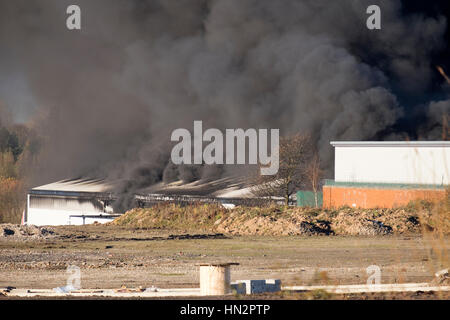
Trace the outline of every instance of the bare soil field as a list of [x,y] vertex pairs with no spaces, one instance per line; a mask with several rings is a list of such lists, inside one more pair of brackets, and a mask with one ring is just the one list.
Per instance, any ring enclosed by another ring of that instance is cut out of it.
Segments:
[[[280,278],[283,285],[344,284],[364,284],[367,279],[366,267],[377,264],[382,270],[381,283],[427,282],[432,280],[434,272],[442,267],[442,256],[448,257],[449,239],[433,240],[416,235],[367,236],[239,236],[208,233],[196,234],[179,231],[175,232],[157,229],[147,229],[110,225],[48,227],[39,237],[34,230],[32,236],[20,235],[0,237],[0,287],[35,288],[53,288],[65,285],[67,277],[66,269],[69,264],[81,267],[81,284],[83,288],[118,288],[124,285],[128,287],[199,287],[198,264],[206,262],[238,262],[238,266],[232,266],[231,280]],[[270,295],[265,298],[328,298],[319,292],[316,296],[304,293]],[[358,295],[352,298],[368,299],[387,298],[383,295]],[[419,295],[405,294],[403,298],[432,298],[428,292]],[[392,296],[402,298],[401,294]]]

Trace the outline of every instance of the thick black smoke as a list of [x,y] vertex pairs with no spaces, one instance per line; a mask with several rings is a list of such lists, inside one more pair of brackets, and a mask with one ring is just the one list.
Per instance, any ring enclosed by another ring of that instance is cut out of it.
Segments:
[[[171,131],[179,127],[191,129],[194,120],[203,120],[203,128],[280,128],[282,134],[310,132],[315,140],[325,163],[332,163],[330,140],[392,139],[406,136],[398,125],[420,102],[424,111],[413,131],[425,130],[424,138],[439,139],[442,122],[441,114],[450,111],[445,88],[437,99],[425,98],[437,74],[431,57],[445,46],[446,18],[438,14],[433,16],[405,12],[400,1],[348,0],[339,1],[319,0],[190,0],[76,1],[82,11],[82,31],[68,31],[65,25],[66,7],[74,1],[44,1],[17,0],[0,2],[0,65],[2,84],[14,73],[25,79],[35,105],[29,111],[46,142],[33,182],[38,183],[75,176],[104,176],[130,180],[122,191],[130,192],[162,180],[171,181],[181,178],[187,181],[208,176],[220,176],[224,168],[175,168],[169,163]],[[382,30],[371,31],[366,28],[366,8],[372,4],[380,5],[382,12]]]

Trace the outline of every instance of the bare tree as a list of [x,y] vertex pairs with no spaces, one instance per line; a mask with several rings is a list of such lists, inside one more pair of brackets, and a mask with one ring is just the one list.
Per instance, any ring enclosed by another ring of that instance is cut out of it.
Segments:
[[312,147],[311,140],[309,135],[296,134],[288,137],[280,138],[279,157],[279,169],[277,174],[270,176],[258,175],[256,185],[253,189],[253,193],[258,196],[265,197],[283,197],[285,205],[289,205],[289,201],[292,194],[307,182],[305,174],[307,166],[311,158],[312,152]]
[[323,170],[321,168],[320,158],[317,152],[314,152],[313,156],[309,162],[306,167],[305,174],[306,178],[307,178],[309,183],[309,187],[311,188],[314,193],[315,207],[318,207],[318,192],[320,188],[320,182],[322,178],[323,174]]
[[[448,126],[447,117],[447,113],[443,112],[442,117],[442,138],[445,142],[446,141],[449,139],[449,135],[450,129]],[[445,72],[442,67],[438,66],[437,65],[437,69],[439,72],[445,79],[448,84],[450,84],[450,79]]]
[[450,139],[450,129],[448,125],[447,117],[448,117],[446,113],[443,113],[442,120],[442,138],[445,142],[446,141]]

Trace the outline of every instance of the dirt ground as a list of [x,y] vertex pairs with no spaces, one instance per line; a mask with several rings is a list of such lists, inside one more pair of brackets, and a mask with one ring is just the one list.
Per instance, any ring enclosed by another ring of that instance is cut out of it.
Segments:
[[301,237],[270,237],[255,236],[251,237],[225,236],[219,234],[201,235],[175,234],[162,230],[147,230],[114,226],[92,225],[88,226],[71,226],[47,228],[44,237],[17,236],[0,238],[0,287],[12,286],[19,288],[52,288],[65,285],[68,275],[65,270],[69,264],[81,267],[81,284],[83,288],[118,288],[123,285],[130,287],[199,287],[199,274],[197,264],[207,262],[238,262],[238,266],[232,266],[231,280],[276,278],[281,280],[283,285],[344,284],[365,284],[367,279],[366,267],[377,264],[382,270],[381,283],[428,282],[439,267],[440,256],[449,254],[447,249],[441,252],[432,249],[443,245],[448,249],[449,239],[439,244],[414,236],[345,237],[329,236]]

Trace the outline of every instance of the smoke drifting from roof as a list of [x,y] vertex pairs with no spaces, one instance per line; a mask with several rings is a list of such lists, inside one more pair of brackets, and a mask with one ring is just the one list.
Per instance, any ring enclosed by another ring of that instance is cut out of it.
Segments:
[[[398,135],[390,129],[410,109],[401,103],[404,96],[412,98],[419,96],[430,86],[435,69],[431,64],[430,55],[444,45],[446,18],[401,14],[401,1],[257,0],[190,0],[76,1],[82,11],[82,31],[68,31],[65,26],[65,10],[72,1],[43,1],[18,0],[0,2],[0,68],[14,65],[14,72],[25,78],[37,107],[36,125],[47,140],[35,182],[41,183],[68,177],[98,175],[132,180],[123,190],[134,190],[162,180],[181,176],[188,180],[210,174],[217,176],[225,169],[174,168],[169,163],[171,130],[182,127],[190,129],[194,120],[203,120],[204,127],[229,128],[280,128],[282,134],[310,132],[315,140],[325,163],[331,163],[332,155],[329,140],[346,140],[389,139]],[[366,28],[366,7],[377,3],[382,9],[382,30],[372,31]],[[438,126],[441,118],[436,114],[449,109],[449,102],[432,101],[427,120]]]

